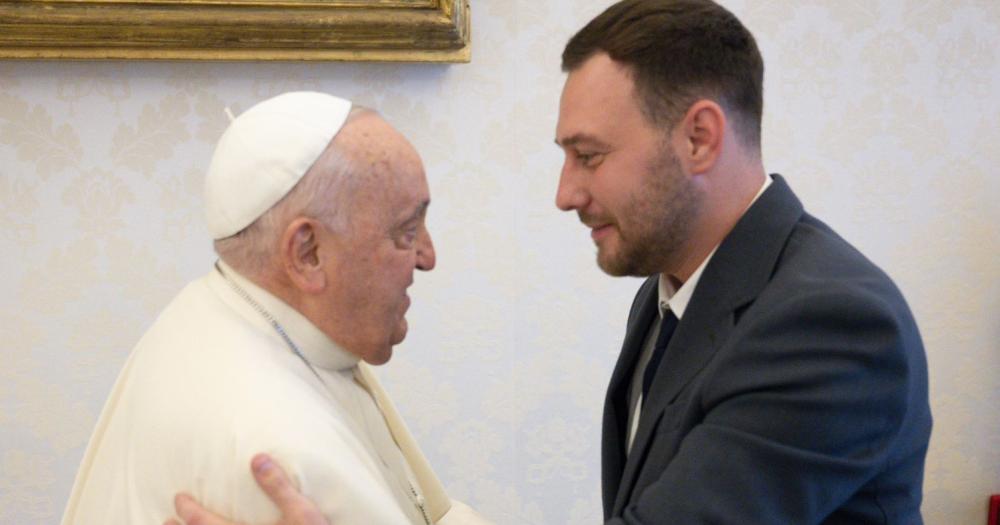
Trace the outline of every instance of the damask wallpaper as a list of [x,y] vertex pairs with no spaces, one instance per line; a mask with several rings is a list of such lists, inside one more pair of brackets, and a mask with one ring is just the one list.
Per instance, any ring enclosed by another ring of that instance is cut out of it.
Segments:
[[[553,204],[562,155],[552,143],[562,81],[558,59],[566,39],[611,0],[473,0],[473,61],[466,65],[291,63],[0,62],[0,467],[0,524],[49,524],[58,522],[84,447],[106,395],[133,344],[178,289],[209,270],[213,257],[201,212],[201,181],[215,140],[226,123],[225,105],[238,112],[264,98],[293,88],[329,91],[378,109],[413,141],[425,160],[433,198],[429,221],[439,254],[436,271],[417,276],[408,338],[380,374],[451,493],[502,524],[598,524],[600,404],[618,350],[636,279],[612,279],[598,272],[587,231]],[[767,63],[764,150],[767,169],[784,174],[807,206],[887,270],[906,294],[919,322],[929,354],[935,427],[927,467],[924,514],[932,525],[982,524],[987,494],[1000,490],[1000,253],[1000,5],[993,0],[726,0],[756,35]]]

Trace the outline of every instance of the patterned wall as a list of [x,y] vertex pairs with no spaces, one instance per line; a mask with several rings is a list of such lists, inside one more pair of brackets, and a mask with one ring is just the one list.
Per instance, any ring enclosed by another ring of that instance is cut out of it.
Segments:
[[[450,491],[502,524],[599,523],[599,425],[603,390],[615,359],[635,281],[609,279],[596,269],[591,241],[573,216],[556,211],[553,199],[562,155],[552,144],[560,85],[558,58],[566,39],[610,0],[473,0],[474,60],[469,65],[268,64],[95,62],[0,62],[0,473],[0,524],[56,523],[101,404],[133,343],[182,284],[207,272],[213,259],[202,220],[200,184],[214,142],[225,125],[224,105],[240,111],[265,97],[296,88],[330,91],[379,109],[413,141],[425,160],[434,199],[430,219],[440,263],[433,273],[417,276],[410,336],[381,374]],[[732,0],[726,2],[757,35],[768,66],[764,155],[768,169],[785,174],[811,211],[825,219],[891,273],[908,297],[924,333],[930,361],[935,426],[927,472],[925,514],[930,525],[983,523],[986,494],[1000,491],[1000,373],[1000,175],[1000,4],[992,0]]]

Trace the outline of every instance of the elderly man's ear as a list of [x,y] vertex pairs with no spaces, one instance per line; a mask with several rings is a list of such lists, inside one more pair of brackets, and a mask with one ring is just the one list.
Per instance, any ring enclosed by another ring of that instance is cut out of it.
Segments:
[[322,264],[330,262],[324,260],[319,251],[321,230],[321,225],[313,219],[300,217],[293,220],[285,230],[280,242],[280,255],[285,272],[293,285],[306,293],[315,293],[323,290],[327,284],[327,277]]

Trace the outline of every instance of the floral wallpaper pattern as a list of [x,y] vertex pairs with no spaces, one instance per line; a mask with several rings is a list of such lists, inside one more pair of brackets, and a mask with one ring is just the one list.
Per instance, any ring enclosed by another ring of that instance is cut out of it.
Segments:
[[[201,213],[201,180],[215,141],[226,124],[224,106],[240,112],[261,99],[292,89],[330,91],[379,110],[412,140],[425,160],[433,197],[429,222],[438,250],[438,268],[416,278],[410,335],[380,374],[451,493],[502,524],[600,523],[599,448],[601,406],[637,279],[611,279],[598,272],[587,231],[553,206],[562,155],[552,143],[562,81],[558,59],[565,41],[610,0],[473,0],[473,62],[462,65],[313,63],[66,62],[0,61],[0,411],[0,524],[56,524],[90,433],[109,389],[134,342],[183,284],[209,271],[213,258]],[[1000,284],[1000,58],[1000,4],[992,0],[725,0],[755,33],[767,63],[764,153],[768,170],[783,173],[811,211],[826,220],[891,274],[907,296],[922,329],[929,357],[935,426],[927,466],[924,513],[929,525],[983,523],[987,494],[1000,492]]]

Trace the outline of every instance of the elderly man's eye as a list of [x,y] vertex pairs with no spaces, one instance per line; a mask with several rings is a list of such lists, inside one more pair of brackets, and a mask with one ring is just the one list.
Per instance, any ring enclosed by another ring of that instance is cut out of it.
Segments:
[[398,236],[396,240],[396,245],[402,249],[407,249],[412,248],[415,244],[418,231],[414,228],[402,231]]

